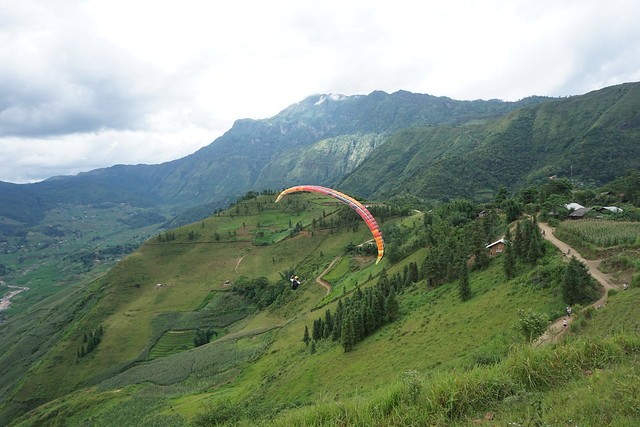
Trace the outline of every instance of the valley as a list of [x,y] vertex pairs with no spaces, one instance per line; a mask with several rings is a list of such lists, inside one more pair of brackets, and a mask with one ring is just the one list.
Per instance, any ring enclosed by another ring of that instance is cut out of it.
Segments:
[[[357,226],[359,219],[334,203],[313,195],[296,195],[277,205],[272,194],[243,197],[228,209],[202,221],[158,234],[89,286],[99,296],[67,329],[66,338],[54,346],[12,395],[12,405],[31,405],[39,399],[55,399],[21,419],[49,423],[64,419],[69,425],[101,420],[168,423],[172,425],[262,422],[286,425],[311,410],[321,410],[323,401],[334,401],[360,414],[356,401],[382,398],[390,383],[401,396],[407,383],[426,391],[427,383],[457,372],[499,368],[525,349],[514,325],[523,308],[560,318],[566,306],[560,295],[561,278],[548,274],[564,269],[566,254],[548,247],[543,258],[535,264],[518,262],[518,274],[512,279],[504,278],[504,255],[470,271],[472,298],[464,303],[459,300],[457,278],[435,286],[428,283],[428,261],[440,245],[417,243],[427,235],[472,243],[473,230],[485,229],[497,237],[505,225],[494,216],[479,222],[472,204],[458,203],[442,205],[428,215],[422,210],[405,210],[381,217],[388,245],[400,238],[407,254],[394,263],[385,257],[378,267],[370,256],[344,251],[370,239],[367,227]],[[302,331],[329,311],[335,315],[338,304],[388,280],[397,291],[400,315],[346,353],[338,342],[317,337],[312,349],[302,341]],[[77,358],[83,335],[100,327],[106,332],[91,354]],[[621,302],[636,298],[637,289],[615,295],[597,316],[609,316]],[[568,328],[571,336],[586,332],[594,320],[575,319]],[[210,343],[195,347],[191,342],[197,329],[213,331]],[[288,289],[288,271],[294,271],[303,278],[303,286],[295,292]],[[439,220],[466,217],[458,229]],[[410,277],[414,265],[419,265],[418,276]],[[330,292],[318,283],[324,281],[332,286]],[[261,294],[253,294],[253,286],[261,286]],[[551,229],[541,226],[546,236],[551,237]],[[265,274],[265,283],[252,279]],[[303,229],[294,233],[296,223]]]
[[[265,120],[240,120],[222,137],[190,156],[160,165],[119,166],[22,186],[0,182],[0,317],[0,425],[165,425],[169,426],[340,425],[633,425],[640,421],[638,394],[628,392],[638,380],[640,273],[640,174],[638,170],[638,83],[629,83],[566,99],[528,98],[513,104],[495,100],[466,102],[405,92],[325,99],[310,97]],[[313,193],[295,193],[275,203],[283,186],[308,183],[332,186],[348,192],[368,207],[384,235],[384,257],[376,264],[380,248],[360,216],[337,200]],[[582,217],[571,220],[569,202],[594,207]],[[488,243],[504,238],[500,252],[488,252]],[[302,284],[294,291],[288,278],[299,275]],[[568,305],[574,310],[565,327],[562,322]]]

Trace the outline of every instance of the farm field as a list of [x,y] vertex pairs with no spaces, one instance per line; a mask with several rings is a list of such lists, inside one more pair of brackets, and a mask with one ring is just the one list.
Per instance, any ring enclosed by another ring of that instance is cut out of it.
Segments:
[[640,246],[640,223],[627,221],[614,221],[602,219],[587,219],[576,221],[566,221],[562,222],[559,228],[559,232],[570,234],[579,239],[602,248],[607,248],[620,245],[629,245]]

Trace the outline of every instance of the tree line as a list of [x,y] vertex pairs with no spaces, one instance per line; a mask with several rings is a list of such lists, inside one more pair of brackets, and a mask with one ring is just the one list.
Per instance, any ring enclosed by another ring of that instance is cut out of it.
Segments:
[[386,274],[382,275],[375,286],[367,288],[363,291],[359,286],[353,295],[338,301],[335,313],[332,313],[330,309],[326,310],[324,316],[317,319],[313,322],[311,335],[306,325],[304,331],[303,340],[307,346],[311,346],[311,352],[314,353],[316,343],[323,340],[339,341],[346,352],[353,350],[354,346],[382,326],[395,320],[399,313],[399,306],[396,295],[396,289],[387,278]]
[[84,357],[94,351],[101,341],[104,331],[103,326],[101,325],[96,329],[88,333],[83,333],[83,341],[81,345],[77,350],[76,361],[79,359]]

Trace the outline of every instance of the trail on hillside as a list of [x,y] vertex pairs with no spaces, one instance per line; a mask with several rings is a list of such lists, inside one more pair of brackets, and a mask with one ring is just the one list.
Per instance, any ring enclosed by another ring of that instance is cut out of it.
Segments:
[[[595,278],[604,289],[603,295],[595,302],[591,304],[594,308],[602,307],[606,304],[609,289],[619,289],[612,281],[609,275],[599,270],[601,260],[587,260],[580,255],[574,248],[556,238],[552,233],[556,230],[545,223],[539,223],[544,238],[560,249],[567,259],[574,257],[586,265],[590,274]],[[572,320],[572,316],[563,316],[552,323],[544,334],[535,341],[534,346],[557,342],[562,335],[567,331]],[[565,319],[567,321],[567,325],[562,324]]]
[[317,283],[326,289],[326,295],[327,295],[331,292],[332,288],[331,284],[322,278],[333,266],[340,258],[341,257],[336,257],[323,272],[320,273],[315,279]]
[[[273,330],[282,328],[294,320],[300,317],[303,314],[298,314],[298,315],[283,322],[284,323],[259,328],[231,333],[211,342],[214,343],[220,343],[252,336],[260,335]],[[325,270],[316,277],[316,282],[326,289],[326,295],[328,295],[332,288],[328,282],[322,278],[334,265],[341,257],[339,256],[332,260],[332,261]],[[239,259],[237,264],[239,265],[244,256]]]
[[236,273],[238,272],[238,268],[243,259],[247,256],[245,255],[239,258],[235,267],[235,271]]

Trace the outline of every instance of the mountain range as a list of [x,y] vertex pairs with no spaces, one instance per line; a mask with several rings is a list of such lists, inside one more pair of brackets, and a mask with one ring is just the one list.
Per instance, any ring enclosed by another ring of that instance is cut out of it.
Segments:
[[[500,238],[513,223],[497,204],[475,204],[494,199],[497,194],[555,182],[550,177],[569,178],[574,187],[603,185],[640,166],[640,83],[628,83],[569,98],[530,97],[517,102],[461,101],[406,92],[374,92],[366,96],[315,95],[266,120],[238,120],[228,132],[191,156],[158,165],[120,165],[31,184],[0,183],[0,297],[10,291],[5,283],[29,288],[15,297],[6,318],[0,316],[0,424],[31,425],[236,425],[321,425],[326,422],[343,425],[465,425],[488,411],[499,411],[500,422],[524,425],[559,419],[593,421],[600,413],[570,406],[566,417],[561,402],[579,402],[598,389],[609,408],[626,398],[631,400],[612,411],[620,424],[637,421],[637,396],[623,393],[637,377],[638,325],[633,313],[638,301],[637,243],[603,248],[565,227],[563,234],[582,250],[601,255],[616,283],[630,282],[631,288],[609,293],[608,310],[578,311],[571,333],[587,342],[537,349],[523,343],[512,325],[532,314],[556,319],[564,314],[565,255],[549,246],[519,243],[520,257],[507,274],[506,255],[484,260],[485,242]],[[332,186],[360,198],[384,201],[370,207],[383,228],[388,251],[379,265],[365,250],[372,233],[338,204],[312,194],[292,195],[275,204],[278,189],[300,183]],[[387,202],[405,194],[421,201],[443,201],[428,212]],[[609,221],[609,232],[637,235],[636,222]],[[287,280],[293,273],[302,277],[301,289],[292,291]],[[327,329],[341,314],[337,338]],[[469,300],[460,299],[463,280],[470,288]],[[358,324],[359,341],[344,346]],[[621,325],[628,335],[606,338]],[[537,233],[516,232],[521,243]],[[536,223],[525,217],[521,225],[526,231]],[[544,258],[531,262],[532,251]],[[467,271],[472,256],[477,265]]]
[[390,136],[403,129],[420,126],[452,125],[498,117],[517,108],[542,102],[543,98],[529,98],[516,103],[496,101],[456,101],[448,98],[417,94],[402,91],[391,94],[377,91],[365,96],[350,96],[322,95],[312,96],[287,108],[272,118],[260,120],[244,119],[236,121],[231,129],[207,146],[184,158],[157,165],[120,165],[71,176],[54,177],[39,183],[19,185],[0,182],[0,215],[23,223],[32,224],[42,218],[45,211],[59,203],[94,204],[113,202],[160,208],[189,207],[213,203],[217,207],[225,206],[245,191],[281,187],[303,181],[327,185],[337,184],[345,175],[350,173]]
[[244,119],[236,121],[231,129],[207,146],[184,158],[157,165],[118,165],[73,176],[54,177],[35,184],[0,183],[0,216],[15,226],[38,223],[49,209],[60,203],[80,204],[127,203],[141,207],[153,207],[174,215],[187,208],[206,205],[209,212],[226,205],[245,192],[305,183],[335,186],[364,197],[385,197],[406,191],[428,200],[462,196],[486,199],[502,185],[515,189],[554,175],[602,184],[640,165],[640,145],[635,144],[640,132],[640,84],[628,83],[569,98],[530,97],[516,102],[493,100],[462,101],[401,91],[390,94],[379,91],[363,96],[319,95],[309,97],[270,118],[260,120]]

